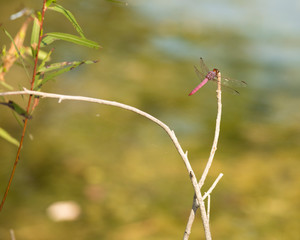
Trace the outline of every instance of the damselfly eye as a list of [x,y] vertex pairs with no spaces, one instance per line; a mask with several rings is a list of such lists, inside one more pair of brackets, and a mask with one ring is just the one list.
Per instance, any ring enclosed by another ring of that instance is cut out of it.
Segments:
[[215,68],[214,67],[213,72],[215,72],[217,75],[219,72],[219,70]]

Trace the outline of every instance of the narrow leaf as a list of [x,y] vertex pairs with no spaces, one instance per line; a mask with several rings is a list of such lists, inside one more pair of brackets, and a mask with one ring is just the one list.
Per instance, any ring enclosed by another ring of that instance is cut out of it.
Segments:
[[14,102],[10,100],[11,101],[5,102],[0,102],[0,104],[7,106],[13,110],[20,115],[26,118],[30,119],[31,117],[24,109]]
[[47,0],[46,3],[46,7],[49,7],[52,3],[56,3],[56,0]]
[[2,85],[4,87],[9,90],[13,90],[13,87],[5,82],[4,81],[0,81],[0,85]]
[[17,140],[13,137],[6,131],[2,128],[0,128],[0,137],[1,137],[7,141],[17,146],[19,146],[19,144],[18,140]]
[[[41,72],[40,71],[39,69],[43,68],[46,62],[50,60],[50,57],[53,51],[52,49],[51,51],[47,52],[49,53],[44,53],[46,54],[42,57],[42,61],[38,68],[37,72]],[[39,58],[40,56],[40,52],[42,51],[39,51]]]
[[39,21],[35,16],[34,18],[32,31],[31,38],[31,44],[32,54],[34,58],[36,55],[38,42],[39,38],[40,30],[40,25]]
[[48,9],[61,13],[70,21],[75,29],[80,35],[83,38],[85,38],[83,31],[77,22],[75,18],[71,12],[60,5],[56,4],[55,3],[53,7],[49,7]]
[[49,52],[47,52],[40,50],[39,51],[38,59],[46,62],[51,60],[50,55],[51,57],[52,50]]
[[[50,55],[49,57],[49,52],[44,51],[40,49],[39,52],[38,59],[43,61],[45,60],[46,62],[51,60]],[[26,54],[32,57],[33,56],[32,53],[31,49],[27,48],[26,47],[25,52]]]
[[47,66],[45,66],[39,69],[38,72],[42,72],[45,73],[50,71],[54,71],[64,67],[72,65],[72,66],[76,66],[80,64],[91,64],[96,62],[94,61],[73,61],[71,62],[64,62],[54,63]]
[[68,34],[64,33],[55,32],[51,33],[44,34],[46,35],[42,40],[41,48],[42,47],[46,46],[52,43],[53,41],[58,40],[62,40],[74,43],[80,45],[86,46],[87,47],[94,48],[98,49],[100,46],[99,44],[93,41],[83,38],[79,37],[75,35]]
[[[45,83],[51,79],[52,79],[62,74],[63,73],[67,72],[74,69],[75,68],[82,65],[83,64],[90,64],[98,62],[96,61],[75,61],[77,62],[73,62],[73,64],[67,67],[61,69],[52,73],[50,73],[43,78],[45,79],[40,79],[38,84],[34,87],[34,90],[39,90]],[[55,70],[57,66],[58,65],[53,64],[52,63],[52,68],[53,66],[52,70]],[[61,68],[63,65],[60,66],[60,67]],[[54,68],[53,65],[55,66]],[[43,75],[42,73],[41,76]],[[66,64],[65,66],[67,66]]]
[[37,90],[41,88],[42,86],[43,85],[48,81],[62,74],[63,73],[67,72],[73,69],[73,66],[69,66],[71,67],[60,69],[60,70],[53,73],[49,74],[42,79],[39,83],[34,89],[35,90]]
[[34,14],[36,14],[36,16],[40,22],[42,19],[42,13],[39,11],[38,11]]
[[33,89],[37,91],[41,90],[40,89],[39,85],[40,87],[42,84],[42,82],[44,78],[44,74],[42,73],[38,73],[37,72],[36,77],[34,84],[34,88]]

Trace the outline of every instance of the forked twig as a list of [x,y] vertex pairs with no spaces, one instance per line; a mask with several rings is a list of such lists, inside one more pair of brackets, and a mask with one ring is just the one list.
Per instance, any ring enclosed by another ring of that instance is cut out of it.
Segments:
[[203,200],[204,200],[208,197],[215,187],[219,181],[223,176],[223,173],[220,173],[219,175],[212,185],[209,189],[203,196]]
[[[214,156],[217,149],[217,146],[219,137],[221,118],[222,111],[221,90],[221,74],[219,71],[217,75],[218,80],[217,95],[217,106],[218,104],[217,111],[216,125],[214,139],[209,158],[203,173],[199,182],[199,184],[200,190],[203,185],[213,161]],[[204,202],[203,203],[204,199],[209,196],[210,191],[211,192],[218,182],[223,175],[220,174],[208,192],[204,196],[202,200],[202,203],[198,202],[198,200],[194,195],[193,204],[187,224],[186,228],[184,233],[183,240],[188,240],[195,217],[196,212],[199,206],[201,210],[201,203],[203,206]],[[209,217],[207,214],[206,217],[205,221],[209,226]],[[211,240],[211,234],[210,236],[206,235],[206,240]],[[203,218],[202,216],[202,221],[204,221]]]
[[184,239],[188,239],[197,209],[200,208],[201,217],[204,228],[205,234],[207,240],[211,240],[211,236],[209,224],[209,217],[206,211],[205,207],[204,200],[211,192],[218,182],[222,175],[219,176],[211,187],[206,194],[202,197],[200,190],[200,186],[202,186],[204,182],[210,167],[212,163],[215,152],[217,148],[217,145],[220,127],[221,113],[221,89],[220,80],[221,76],[219,72],[218,77],[219,81],[218,82],[217,99],[218,97],[218,109],[217,122],[214,141],[210,156],[204,172],[198,184],[198,182],[194,172],[188,159],[187,152],[185,154],[184,152],[173,130],[172,130],[164,123],[158,119],[149,114],[134,107],[124,104],[118,102],[99,99],[81,96],[74,96],[50,93],[28,90],[24,88],[24,91],[4,92],[0,94],[0,96],[15,95],[23,95],[38,96],[48,98],[53,98],[58,99],[59,103],[65,100],[81,101],[90,102],[113,106],[125,109],[136,113],[154,122],[164,129],[167,133],[171,139],[180,155],[188,171],[195,192],[192,210],[186,229],[184,236]]
[[81,96],[73,96],[42,92],[36,91],[28,90],[24,88],[24,91],[5,92],[1,93],[0,92],[0,96],[15,95],[24,95],[37,96],[49,98],[53,98],[58,99],[59,103],[64,100],[83,101],[96,103],[113,106],[125,109],[136,113],[154,122],[164,129],[167,133],[171,139],[180,155],[187,169],[192,183],[194,188],[196,198],[199,203],[200,211],[202,219],[205,232],[206,236],[210,236],[210,232],[209,225],[207,219],[205,207],[197,180],[197,179],[188,159],[187,152],[185,154],[173,130],[170,129],[166,124],[149,114],[134,107],[124,104],[118,102],[99,99]]

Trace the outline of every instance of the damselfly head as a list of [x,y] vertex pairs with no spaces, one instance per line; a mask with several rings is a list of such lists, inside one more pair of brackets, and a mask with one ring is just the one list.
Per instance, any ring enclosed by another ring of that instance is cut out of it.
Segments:
[[220,73],[219,72],[219,70],[215,68],[214,67],[213,72],[216,74]]

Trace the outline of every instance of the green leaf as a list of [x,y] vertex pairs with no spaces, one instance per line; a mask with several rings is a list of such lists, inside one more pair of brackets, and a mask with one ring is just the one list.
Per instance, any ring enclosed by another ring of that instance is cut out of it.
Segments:
[[42,19],[42,13],[39,11],[37,11],[36,14],[36,16],[40,22]]
[[2,57],[5,57],[6,55],[6,51],[7,53],[6,49],[6,45],[3,45],[1,53]]
[[41,56],[41,49],[39,52],[39,57],[41,57],[42,61],[40,65],[39,66],[37,71],[39,72],[39,69],[43,68],[46,62],[50,60],[50,57],[53,51],[54,50],[49,51],[48,53],[44,52],[43,53]]
[[[38,59],[43,61],[45,60],[46,62],[51,60],[50,55],[49,57],[49,52],[44,51],[40,49],[39,52]],[[32,52],[31,49],[27,48],[25,49],[25,53],[29,55],[30,56],[32,56]]]
[[13,110],[20,115],[26,118],[30,119],[31,117],[24,109],[14,102],[10,100],[11,101],[5,102],[0,102],[0,104],[7,106]]
[[46,62],[51,60],[50,56],[52,52],[53,51],[47,52],[40,50],[39,51],[38,59]]
[[56,0],[47,0],[46,3],[46,7],[49,7],[52,3],[56,3]]
[[47,73],[45,72],[53,71],[63,68],[67,66],[73,65],[75,63],[73,62],[61,62],[59,63],[54,63],[50,65],[46,66],[43,67],[38,70],[38,72]]
[[90,64],[95,63],[95,61],[91,61],[87,60],[88,61],[80,61],[64,62],[54,63],[44,67],[40,68],[39,68],[38,72],[42,72],[45,73],[50,71],[54,71],[58,69],[63,68],[67,66],[76,66],[82,64]]
[[52,43],[53,41],[58,40],[62,40],[70,42],[92,48],[96,48],[96,49],[100,48],[100,45],[96,42],[74,35],[64,33],[54,32],[53,33],[49,33],[45,34],[45,36],[42,40],[41,47],[47,46],[48,45]]
[[85,38],[83,31],[77,22],[75,18],[71,12],[60,5],[56,4],[52,7],[49,7],[48,9],[61,13],[70,21],[75,29],[79,34],[82,38]]
[[13,87],[5,82],[4,81],[0,81],[0,85],[2,85],[4,87],[9,90],[13,90]]
[[32,31],[31,38],[31,45],[32,53],[33,57],[35,57],[37,52],[37,48],[39,39],[40,29],[40,25],[39,21],[35,16],[34,18]]
[[[51,72],[57,69],[61,69],[60,70],[50,73],[43,78],[45,79],[39,79],[38,83],[34,88],[34,90],[38,90],[48,81],[64,73],[74,69],[75,68],[82,65],[83,64],[90,64],[98,62],[96,61],[75,61],[73,62],[67,63],[69,62],[51,64],[49,67]],[[47,67],[40,69],[40,74],[41,73],[45,73],[41,71],[42,70],[47,70]],[[69,67],[64,67],[64,66],[68,66]],[[41,74],[41,76],[43,75],[45,74]],[[65,68],[62,68],[63,67]]]
[[39,91],[41,87],[43,79],[44,79],[44,74],[38,73],[37,72],[34,84],[34,88],[33,89],[37,91]]
[[19,144],[18,140],[17,140],[13,137],[6,131],[2,128],[0,128],[0,137],[1,137],[7,141],[17,146],[18,148]]

